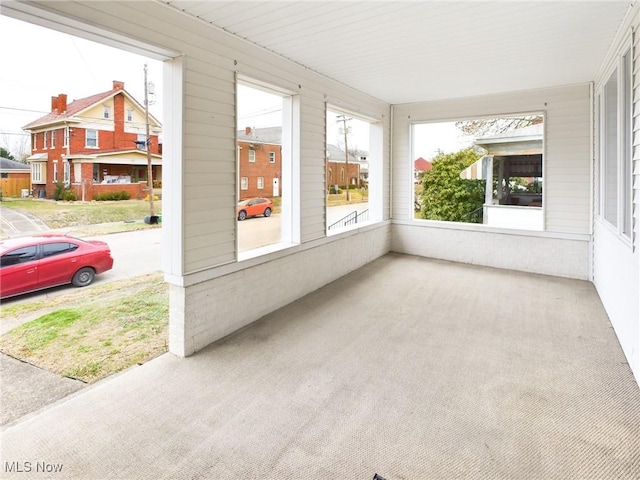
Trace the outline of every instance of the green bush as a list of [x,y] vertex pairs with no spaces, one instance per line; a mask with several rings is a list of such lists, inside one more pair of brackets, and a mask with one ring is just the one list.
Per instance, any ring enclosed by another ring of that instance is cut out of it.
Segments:
[[129,192],[125,191],[117,191],[113,192],[100,193],[95,194],[93,198],[97,201],[112,201],[129,200],[131,196]]
[[77,201],[77,196],[75,192],[65,187],[65,184],[61,182],[57,182],[53,195],[54,200],[59,201],[59,200],[66,201]]

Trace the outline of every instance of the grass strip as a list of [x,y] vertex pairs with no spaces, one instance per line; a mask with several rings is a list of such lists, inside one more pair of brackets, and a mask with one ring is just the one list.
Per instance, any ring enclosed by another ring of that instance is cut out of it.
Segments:
[[167,351],[169,310],[168,287],[164,282],[161,273],[133,278],[119,283],[118,288],[113,284],[75,290],[72,294],[49,299],[45,302],[36,302],[3,308],[2,317],[43,314],[0,337],[0,351],[55,373],[88,382],[92,382],[145,361]]

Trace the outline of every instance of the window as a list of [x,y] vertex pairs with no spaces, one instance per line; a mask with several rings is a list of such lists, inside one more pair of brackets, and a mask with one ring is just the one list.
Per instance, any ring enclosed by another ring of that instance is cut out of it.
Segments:
[[50,257],[56,255],[73,252],[80,247],[76,244],[65,242],[55,242],[57,243],[42,244],[43,252],[42,254],[43,258]]
[[128,122],[132,122],[133,120],[133,109],[130,109],[130,108],[126,110],[126,121]]
[[273,152],[269,152],[269,163],[274,164],[276,161],[276,152],[271,151]]
[[63,143],[63,147],[68,147],[69,145],[70,127],[66,127],[64,128]]
[[38,162],[33,162],[31,165],[31,177],[32,183],[44,183],[45,180],[44,175],[44,170],[45,164]]
[[[256,206],[259,210],[254,220],[242,221],[238,215],[237,232],[237,258],[241,260],[272,252],[299,243],[300,239],[299,162],[299,101],[297,95],[277,86],[240,76],[237,85],[237,114],[238,150],[237,161],[240,183],[238,190],[238,200],[251,197],[267,197],[270,202],[268,213],[264,215],[265,205]],[[280,162],[273,164],[267,162],[271,150],[280,151]],[[261,223],[264,229],[259,236],[255,234],[253,228]]]
[[469,118],[446,122],[418,123],[412,125],[412,152],[414,197],[413,202],[414,218],[419,219],[454,222],[483,224],[493,227],[540,231],[544,229],[543,188],[544,116],[541,111],[519,115],[479,118]]
[[8,252],[2,255],[0,262],[0,267],[5,267],[25,263],[37,259],[37,246],[28,246],[21,248],[17,249]]
[[58,163],[59,162],[55,161],[53,163],[53,183],[57,183],[58,181]]
[[325,169],[326,207],[326,234],[338,233],[346,228],[350,228],[363,222],[382,220],[382,122],[328,107],[326,113],[326,162]]
[[50,148],[55,148],[56,130],[52,130],[51,133]]
[[46,131],[44,132],[43,133],[43,148],[45,149],[47,148],[48,140],[48,132]]
[[71,166],[70,162],[64,160],[63,165],[63,172],[64,178],[63,180],[66,186],[70,185],[70,166]]
[[33,144],[32,146],[32,150],[37,150],[37,135],[39,134],[33,134],[32,136],[32,140]]
[[632,160],[633,80],[631,50],[629,49],[619,57],[618,63],[602,87],[597,98],[599,103],[600,173],[599,191],[600,189],[599,216],[614,228],[620,236],[630,239],[632,234]]
[[86,132],[86,137],[85,146],[91,148],[97,148],[98,146],[98,131],[96,130],[87,129]]
[[146,142],[147,144],[146,135],[144,134],[138,134],[137,137],[136,144],[136,148],[139,150],[146,150]]
[[109,119],[111,116],[110,111],[111,113],[111,108],[108,106],[103,106],[103,118],[105,119]]

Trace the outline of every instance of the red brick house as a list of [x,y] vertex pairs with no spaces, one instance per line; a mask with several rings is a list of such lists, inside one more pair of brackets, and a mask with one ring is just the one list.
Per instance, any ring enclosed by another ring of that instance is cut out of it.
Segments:
[[328,189],[335,185],[344,186],[348,184],[359,187],[362,185],[361,166],[360,160],[353,155],[349,154],[347,163],[345,156],[345,152],[335,145],[329,144],[327,146],[326,173],[326,188]]
[[[31,189],[34,196],[51,198],[60,182],[75,192],[79,200],[92,200],[96,194],[117,191],[128,191],[132,198],[140,199],[146,196],[147,183],[146,118],[144,106],[137,102],[124,88],[124,82],[114,81],[112,90],[67,103],[67,94],[52,97],[50,113],[24,126],[24,130],[31,133],[32,155],[27,159],[31,166]],[[152,160],[154,186],[160,185],[162,177],[160,134],[162,125],[150,114],[149,119],[149,146]]]
[[432,168],[432,163],[428,161],[422,157],[420,157],[414,161],[414,183],[419,183],[421,180],[424,173],[428,171]]
[[240,177],[239,184],[239,199],[254,197],[276,197],[281,196],[281,188],[280,181],[282,177],[281,146],[282,140],[282,132],[280,127],[256,128],[247,127],[244,131],[239,131],[237,135],[237,145]]

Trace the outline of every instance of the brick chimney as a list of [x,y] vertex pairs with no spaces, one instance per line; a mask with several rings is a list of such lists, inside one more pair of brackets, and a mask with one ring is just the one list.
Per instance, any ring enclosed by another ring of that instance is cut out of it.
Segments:
[[124,82],[114,80],[113,83],[113,90],[124,90]]
[[67,108],[67,94],[60,94],[57,96],[51,96],[51,112],[54,113],[56,112],[60,114],[66,112]]
[[58,102],[58,107],[57,105],[58,113],[65,113],[67,110],[67,95],[65,94],[59,94],[57,98]]
[[245,135],[247,136],[251,135],[252,131],[252,128],[250,127],[245,127]]

